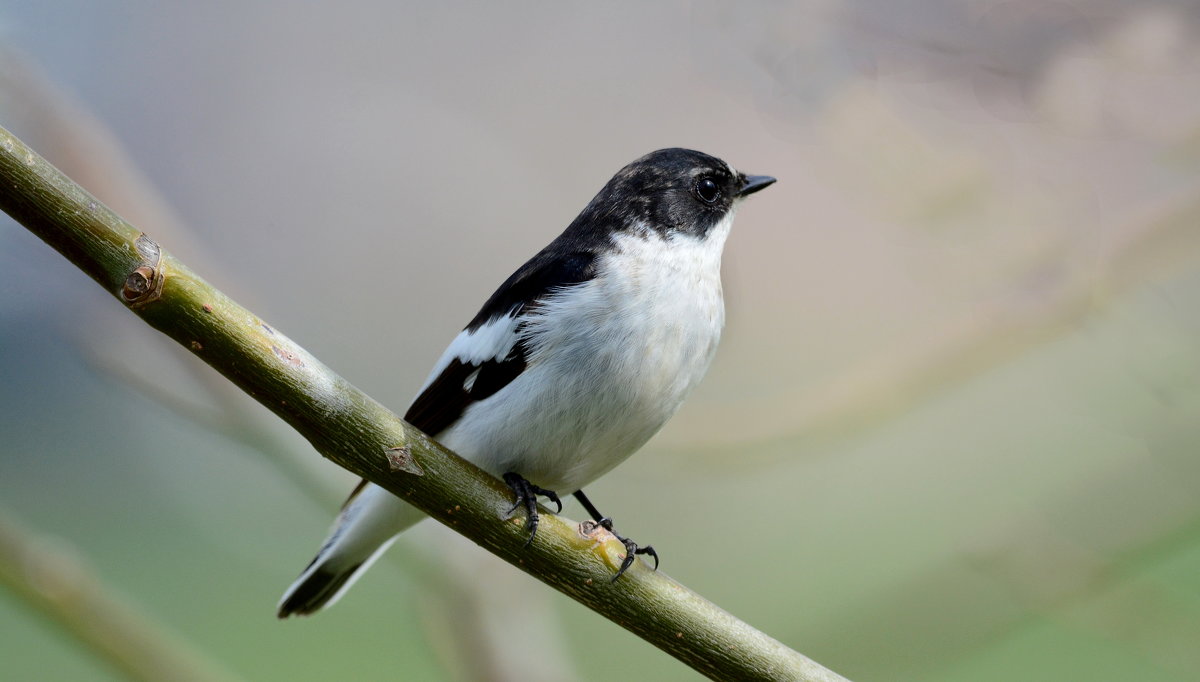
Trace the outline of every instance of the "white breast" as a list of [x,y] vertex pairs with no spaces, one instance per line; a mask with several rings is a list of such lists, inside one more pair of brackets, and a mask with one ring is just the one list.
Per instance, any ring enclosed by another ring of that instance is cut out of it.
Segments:
[[732,212],[703,239],[680,235],[665,239],[652,232],[619,237],[614,252],[599,259],[597,278],[549,296],[529,319],[523,333],[530,351],[528,367],[517,379],[489,399],[473,405],[439,440],[497,476],[512,470],[541,486],[564,493],[574,492],[620,463],[653,436],[675,412],[706,371],[714,355],[724,321],[720,269],[721,253],[733,219]]

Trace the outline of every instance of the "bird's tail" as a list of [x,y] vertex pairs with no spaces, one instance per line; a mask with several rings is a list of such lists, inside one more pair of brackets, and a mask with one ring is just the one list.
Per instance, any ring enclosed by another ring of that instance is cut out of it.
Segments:
[[284,594],[278,605],[278,617],[285,618],[293,614],[308,615],[336,602],[342,595],[383,552],[399,533],[425,517],[423,513],[378,486],[364,482],[347,501],[316,556]]

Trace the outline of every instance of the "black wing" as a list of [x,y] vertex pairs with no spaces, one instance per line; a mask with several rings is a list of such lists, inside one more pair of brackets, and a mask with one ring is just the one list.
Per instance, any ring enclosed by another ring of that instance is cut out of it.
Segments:
[[[548,294],[563,287],[585,282],[595,277],[595,255],[591,250],[555,254],[556,241],[521,267],[500,286],[466,327],[450,345],[439,362],[443,367],[420,393],[404,415],[405,421],[435,438],[459,419],[470,405],[492,396],[517,378],[527,367],[527,348],[521,336],[520,315],[533,307]],[[355,497],[367,483],[364,478],[352,492],[343,507]]]
[[405,415],[405,420],[428,434],[436,436],[460,418],[469,405],[494,395],[523,372],[527,365],[527,348],[521,337],[521,316],[552,291],[594,278],[595,255],[590,252],[575,252],[556,256],[548,248],[522,266],[492,295],[443,356],[441,370],[414,401]]

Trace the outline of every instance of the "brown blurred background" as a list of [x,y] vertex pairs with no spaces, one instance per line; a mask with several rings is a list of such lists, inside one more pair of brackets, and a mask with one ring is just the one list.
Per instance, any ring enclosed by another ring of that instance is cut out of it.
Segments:
[[[660,146],[693,146],[780,182],[744,206],[725,255],[727,334],[710,376],[674,421],[645,450],[588,490],[626,533],[659,549],[666,572],[780,640],[855,680],[1200,680],[1200,64],[1200,5],[1194,2],[1103,0],[1093,2],[813,0],[796,3],[198,3],[18,1],[0,7],[0,121],[220,287],[382,402],[401,412],[441,350],[500,281],[565,226],[616,169]],[[411,533],[334,609],[308,621],[276,622],[272,605],[319,542],[351,477],[131,315],[7,217],[0,221],[0,514],[47,542],[168,636],[231,675],[252,679],[694,679],[684,666],[429,522]],[[45,680],[116,679],[116,673],[13,592],[0,590],[0,678]]]

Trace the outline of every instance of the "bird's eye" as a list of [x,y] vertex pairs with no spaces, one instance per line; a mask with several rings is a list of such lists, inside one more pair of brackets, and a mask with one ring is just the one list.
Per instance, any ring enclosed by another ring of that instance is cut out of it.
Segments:
[[709,178],[701,178],[696,185],[696,195],[703,201],[710,204],[716,202],[720,195],[720,190],[716,182]]

